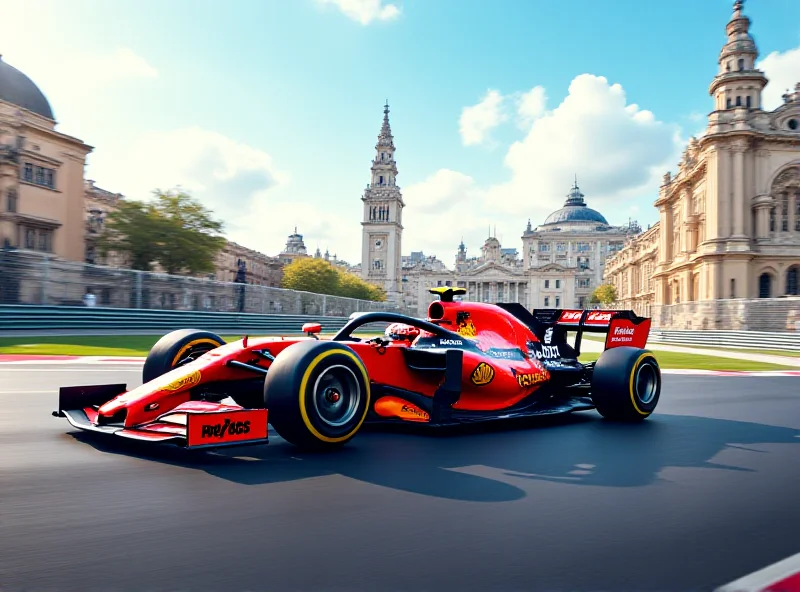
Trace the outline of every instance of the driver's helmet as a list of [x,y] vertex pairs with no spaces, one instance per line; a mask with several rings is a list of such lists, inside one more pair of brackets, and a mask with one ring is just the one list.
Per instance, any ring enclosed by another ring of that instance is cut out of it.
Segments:
[[386,329],[384,335],[386,337],[396,341],[404,341],[402,340],[412,341],[419,335],[420,329],[413,326],[401,323],[391,323]]

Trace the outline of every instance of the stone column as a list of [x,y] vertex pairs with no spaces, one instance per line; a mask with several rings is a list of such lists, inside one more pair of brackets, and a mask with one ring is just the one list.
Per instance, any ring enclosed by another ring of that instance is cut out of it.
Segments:
[[770,195],[758,195],[753,201],[753,206],[755,210],[756,222],[756,240],[763,240],[768,239],[770,235],[769,226],[769,213],[772,206],[773,200]]
[[739,141],[732,147],[734,159],[733,173],[732,177],[733,187],[733,209],[732,213],[733,235],[736,238],[746,238],[744,230],[744,191],[745,187],[744,164],[744,152],[748,149],[745,141]]
[[731,234],[732,204],[731,201],[731,184],[733,177],[731,173],[730,158],[730,150],[726,147],[720,147],[717,152],[718,166],[718,183],[717,204],[717,233],[718,238],[723,239],[729,238]]

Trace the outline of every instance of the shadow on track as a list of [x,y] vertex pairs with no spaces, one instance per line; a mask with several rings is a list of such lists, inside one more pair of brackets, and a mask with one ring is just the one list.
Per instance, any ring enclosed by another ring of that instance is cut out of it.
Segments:
[[[559,417],[506,421],[433,432],[416,429],[371,427],[361,432],[351,443],[334,453],[303,453],[270,432],[271,444],[207,452],[158,447],[84,432],[72,433],[72,437],[104,453],[123,454],[145,460],[200,470],[219,478],[245,485],[276,483],[338,474],[367,483],[433,497],[478,502],[506,502],[526,496],[519,479],[525,479],[607,487],[639,487],[655,482],[666,467],[689,467],[744,471],[752,470],[715,464],[712,459],[726,449],[752,446],[753,453],[769,454],[756,448],[761,444],[800,444],[797,430],[745,422],[676,415],[657,415],[639,424],[625,425],[603,421],[594,411]],[[482,476],[470,472],[494,473]]]

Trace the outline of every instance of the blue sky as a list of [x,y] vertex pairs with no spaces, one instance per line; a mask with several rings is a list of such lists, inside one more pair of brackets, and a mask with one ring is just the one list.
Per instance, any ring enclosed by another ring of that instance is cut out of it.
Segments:
[[[529,217],[535,225],[563,202],[575,173],[588,202],[615,224],[637,217],[645,226],[658,218],[652,205],[662,173],[674,169],[687,139],[701,132],[713,103],[707,93],[732,10],[732,0],[615,1],[573,0],[234,0],[225,3],[206,0],[31,0],[10,5],[0,49],[6,61],[28,73],[50,98],[60,129],[95,146],[86,174],[102,187],[143,199],[151,188],[187,187],[225,220],[230,239],[269,254],[277,254],[296,224],[311,251],[318,246],[354,263],[360,258],[361,193],[367,181],[385,98],[389,99],[402,190],[406,201],[403,253],[421,249],[451,264],[461,236],[474,255],[494,224],[505,247],[521,247],[520,236]],[[782,91],[800,81],[800,3],[795,0],[749,0],[744,7],[771,83],[766,107],[775,107]]]

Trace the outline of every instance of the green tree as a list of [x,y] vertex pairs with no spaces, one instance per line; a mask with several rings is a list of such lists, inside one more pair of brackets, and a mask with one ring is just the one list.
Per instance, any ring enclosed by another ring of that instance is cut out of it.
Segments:
[[612,284],[603,284],[594,289],[591,299],[591,303],[599,303],[604,305],[608,305],[614,302],[617,298],[616,287]]
[[222,222],[214,219],[210,211],[187,193],[180,191],[165,191],[157,190],[153,192],[155,200],[151,202],[124,201],[117,211],[108,216],[108,229],[99,241],[100,250],[105,253],[112,251],[128,257],[132,269],[150,271],[156,262],[169,274],[187,273],[193,275],[210,272],[215,269],[215,257],[225,244],[225,238],[221,235],[223,228]]
[[283,275],[282,286],[289,289],[365,300],[384,301],[386,296],[382,290],[339,268],[335,267],[323,259],[303,257],[297,259],[283,269]]
[[283,272],[282,286],[288,289],[323,294],[335,295],[338,289],[339,275],[336,270],[326,261],[322,259],[303,257],[295,260],[290,264],[284,267]]

